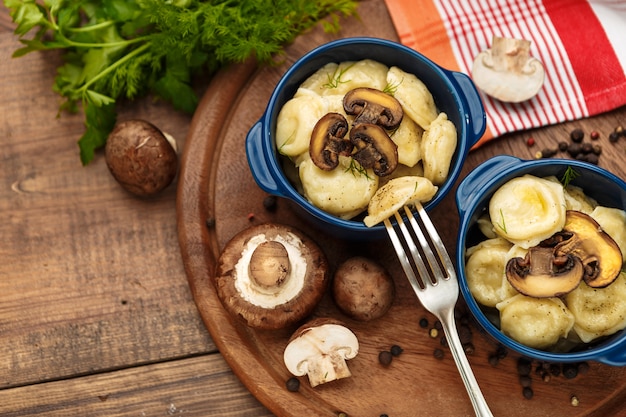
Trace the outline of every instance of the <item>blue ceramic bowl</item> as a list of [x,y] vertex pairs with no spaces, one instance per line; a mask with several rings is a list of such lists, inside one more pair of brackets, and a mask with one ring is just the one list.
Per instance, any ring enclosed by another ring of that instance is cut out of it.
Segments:
[[466,281],[464,254],[467,248],[473,246],[484,239],[476,224],[479,217],[487,210],[490,198],[497,189],[511,179],[528,174],[540,177],[555,176],[560,179],[569,166],[573,168],[579,175],[569,183],[581,187],[588,196],[597,200],[600,205],[622,209],[626,209],[626,182],[609,172],[594,165],[574,160],[562,159],[544,159],[527,161],[510,156],[497,156],[488,160],[473,170],[459,185],[456,192],[456,202],[460,217],[460,226],[457,244],[457,257],[458,275],[461,292],[472,314],[487,333],[503,345],[525,356],[544,361],[557,363],[576,362],[592,360],[615,366],[626,366],[626,331],[622,330],[609,338],[595,344],[591,343],[580,349],[575,349],[566,353],[555,353],[528,347],[508,337],[489,319],[485,311],[472,296]]
[[348,239],[359,239],[385,236],[383,224],[368,229],[361,220],[344,220],[327,213],[311,204],[285,176],[275,146],[274,136],[278,115],[284,103],[291,99],[302,82],[327,63],[371,59],[390,66],[397,66],[406,72],[413,73],[425,83],[431,92],[439,110],[447,113],[449,119],[455,124],[458,134],[458,144],[447,181],[441,185],[435,197],[424,207],[428,210],[435,207],[454,185],[469,150],[483,134],[486,126],[486,117],[480,96],[469,77],[461,73],[445,70],[414,50],[392,41],[374,38],[346,38],[325,44],[309,52],[292,65],[281,78],[269,100],[266,110],[260,119],[250,130],[246,139],[246,153],[252,174],[259,187],[270,194],[290,199],[318,226],[338,237]]

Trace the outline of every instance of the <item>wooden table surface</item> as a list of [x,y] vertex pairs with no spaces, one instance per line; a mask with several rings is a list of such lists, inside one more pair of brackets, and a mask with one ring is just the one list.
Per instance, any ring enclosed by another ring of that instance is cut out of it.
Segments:
[[[18,59],[9,58],[18,45],[7,9],[2,5],[0,16],[0,237],[0,416],[169,416],[273,416],[241,383],[217,350],[197,311],[186,276],[177,235],[176,184],[152,199],[138,199],[123,191],[108,173],[102,153],[87,167],[81,166],[76,141],[83,131],[83,115],[56,115],[60,98],[51,89],[56,68],[62,60],[59,53],[33,53]],[[470,153],[467,170],[493,155],[505,153],[531,159],[536,151],[565,138],[574,127],[599,131],[605,151],[598,164],[625,179],[626,140],[611,145],[606,137],[618,125],[626,125],[626,107],[601,116],[507,136]],[[173,111],[169,105],[145,98],[119,108],[119,118],[137,117],[158,122],[160,127],[177,138],[180,148],[184,148],[192,117]],[[379,17],[390,25],[385,9],[379,2],[365,2]],[[537,143],[532,149],[525,144],[531,135]],[[457,222],[455,211],[449,211],[450,221]],[[355,27],[363,23],[348,21],[344,24]],[[198,86],[201,94],[207,86]]]

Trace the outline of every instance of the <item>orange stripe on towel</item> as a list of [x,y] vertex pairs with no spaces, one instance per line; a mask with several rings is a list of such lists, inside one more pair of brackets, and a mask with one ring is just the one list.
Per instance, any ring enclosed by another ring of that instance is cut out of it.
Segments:
[[[401,43],[421,53],[439,65],[447,69],[458,71],[459,67],[453,53],[443,22],[435,5],[432,1],[398,0],[385,0],[388,9],[402,12],[392,13],[392,19],[396,28],[406,28],[404,33],[398,33]],[[421,22],[419,26],[426,29],[416,31],[417,26],[413,22]]]

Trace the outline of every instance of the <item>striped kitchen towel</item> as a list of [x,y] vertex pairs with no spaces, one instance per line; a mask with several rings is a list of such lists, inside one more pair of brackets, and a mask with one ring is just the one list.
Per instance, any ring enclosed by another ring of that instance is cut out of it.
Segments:
[[482,94],[487,115],[487,130],[479,144],[509,132],[528,129],[587,117],[611,110],[626,104],[626,1],[620,0],[385,0],[400,40],[404,44],[424,54],[443,67],[470,75],[474,58],[480,51],[490,48],[493,36],[528,40],[532,42],[530,53],[544,64],[546,72],[544,86],[534,98],[521,103],[504,103]]

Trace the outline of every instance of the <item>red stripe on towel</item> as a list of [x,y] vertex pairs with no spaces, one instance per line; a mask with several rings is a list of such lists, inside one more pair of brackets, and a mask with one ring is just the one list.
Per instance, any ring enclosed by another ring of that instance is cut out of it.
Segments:
[[[618,59],[602,26],[587,1],[579,0],[544,0],[544,7],[559,35],[577,76],[580,87],[586,100],[587,107],[589,114],[596,114],[614,108],[623,102],[623,98],[618,96],[626,93],[626,88],[623,84],[624,74]],[[622,88],[613,94],[606,93],[615,89],[620,83]],[[590,67],[596,67],[597,71],[589,71]]]

